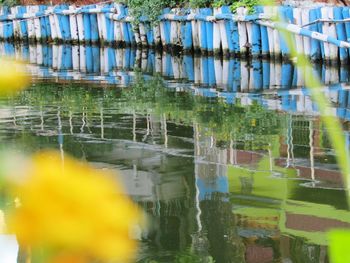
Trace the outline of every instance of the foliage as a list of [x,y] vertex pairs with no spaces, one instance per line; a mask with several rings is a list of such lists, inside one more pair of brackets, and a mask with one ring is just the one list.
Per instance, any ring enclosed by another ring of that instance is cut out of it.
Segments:
[[190,7],[193,8],[199,8],[210,7],[212,2],[213,1],[207,0],[190,0],[189,3],[190,3]]
[[129,8],[131,14],[135,19],[133,23],[135,27],[139,24],[142,17],[147,17],[152,24],[158,21],[158,18],[164,8],[174,8],[178,7],[183,8],[189,7],[194,8],[202,8],[211,7],[218,8],[222,6],[230,6],[230,9],[235,13],[239,7],[244,7],[248,9],[248,13],[254,13],[254,7],[257,5],[265,4],[264,0],[216,0],[212,1],[208,0],[190,0],[189,2],[182,0],[127,0],[125,3]]
[[[234,1],[227,5],[230,5],[230,8],[233,13],[236,13],[237,9],[241,7],[245,7],[247,10],[249,15],[255,12],[255,7],[260,5],[272,5],[271,1],[267,0],[240,0],[238,1]],[[221,1],[226,1],[224,0],[218,0]]]
[[164,8],[171,8],[175,7],[179,5],[183,5],[183,0],[127,0],[126,4],[129,7],[130,13],[135,19],[134,24],[136,27],[140,22],[141,17],[147,17],[151,23],[155,23],[158,19],[159,16]]
[[0,0],[0,6],[6,6],[10,7],[15,6],[21,3],[20,2],[19,0]]
[[217,8],[222,7],[220,6],[225,6],[230,4],[230,2],[226,0],[216,0],[212,2],[212,7]]
[[239,0],[241,1],[236,1],[231,4],[230,7],[231,11],[234,13],[236,13],[237,9],[241,7],[245,7],[248,11],[248,13],[254,13],[254,7],[260,4],[261,1],[259,0]]

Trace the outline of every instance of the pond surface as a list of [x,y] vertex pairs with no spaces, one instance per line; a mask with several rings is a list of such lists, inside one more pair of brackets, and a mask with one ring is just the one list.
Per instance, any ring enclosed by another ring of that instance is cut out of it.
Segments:
[[[350,214],[347,209],[346,196],[333,151],[317,112],[304,87],[300,72],[287,63],[260,61],[219,60],[212,58],[158,54],[151,51],[117,50],[110,48],[59,46],[15,46],[1,43],[0,53],[29,59],[28,70],[34,77],[30,87],[13,98],[0,98],[0,145],[10,146],[28,154],[45,148],[52,148],[90,163],[99,168],[119,171],[129,194],[144,210],[151,219],[151,227],[143,234],[137,262],[214,262],[218,263],[317,262],[328,262],[326,230],[339,227],[350,227]],[[342,118],[345,131],[349,143],[348,103],[350,99],[347,83],[349,76],[347,68],[318,65],[314,70],[325,82],[324,90],[332,101],[334,115]]]

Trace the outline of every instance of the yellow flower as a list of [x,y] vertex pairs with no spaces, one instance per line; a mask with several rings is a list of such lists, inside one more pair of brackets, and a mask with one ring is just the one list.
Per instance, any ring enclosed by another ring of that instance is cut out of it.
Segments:
[[[75,262],[86,262],[90,260],[96,260],[104,262],[130,262],[133,258],[136,248],[136,241],[130,238],[130,233],[134,227],[141,223],[141,214],[139,210],[123,192],[123,188],[118,183],[113,175],[105,171],[97,170],[84,163],[81,163],[66,157],[63,162],[60,155],[55,152],[43,152],[34,156],[31,164],[23,181],[16,184],[14,193],[20,197],[20,205],[10,216],[8,221],[9,229],[15,232],[20,244],[56,252],[49,262],[65,262],[69,258],[80,258]],[[63,256],[64,260],[59,259]]]
[[1,67],[0,74],[0,95],[5,95],[10,94],[18,90],[20,90],[26,87],[26,86],[29,82],[29,77],[25,74],[25,70],[24,65],[20,62],[7,58],[0,58],[0,63]]

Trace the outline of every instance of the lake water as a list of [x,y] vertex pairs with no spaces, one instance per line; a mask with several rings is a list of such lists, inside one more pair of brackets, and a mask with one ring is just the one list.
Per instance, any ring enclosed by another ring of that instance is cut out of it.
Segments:
[[[151,220],[151,227],[143,233],[137,262],[214,262],[218,263],[317,262],[328,262],[327,230],[342,227],[350,227],[350,214],[347,209],[346,195],[333,151],[317,112],[304,86],[302,73],[288,63],[261,61],[222,60],[209,57],[177,56],[145,50],[103,48],[84,46],[16,46],[0,43],[0,54],[12,55],[28,60],[27,68],[33,79],[31,86],[15,98],[0,98],[0,144],[28,153],[47,148],[52,148],[89,162],[95,167],[120,171],[128,193],[144,210]],[[337,66],[315,65],[315,74],[319,74],[324,84],[322,88],[332,102],[334,115],[341,118],[349,145],[349,68]]]

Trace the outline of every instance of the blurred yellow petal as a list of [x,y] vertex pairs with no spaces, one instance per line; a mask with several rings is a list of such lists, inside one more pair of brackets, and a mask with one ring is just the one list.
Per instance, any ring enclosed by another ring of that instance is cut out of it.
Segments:
[[119,262],[129,262],[134,256],[137,242],[129,237],[136,224],[142,224],[140,211],[124,193],[123,187],[119,184],[113,175],[105,171],[97,170],[84,163],[81,163],[66,157],[63,163],[60,154],[53,152],[43,152],[35,156],[23,180],[16,182],[14,194],[20,197],[21,205],[10,217],[9,226],[17,235],[19,242],[25,245],[53,250],[69,252],[73,255],[84,255],[90,258],[106,262],[112,261]]
[[25,68],[23,63],[7,58],[0,58],[0,63],[1,67],[0,74],[0,95],[5,95],[13,93],[24,88],[28,85],[29,81],[29,77],[25,74]]
[[5,222],[5,218],[4,214],[2,210],[0,210],[0,234],[4,234],[6,226]]
[[89,262],[88,258],[82,255],[63,254],[60,254],[51,259],[48,263],[87,263]]

